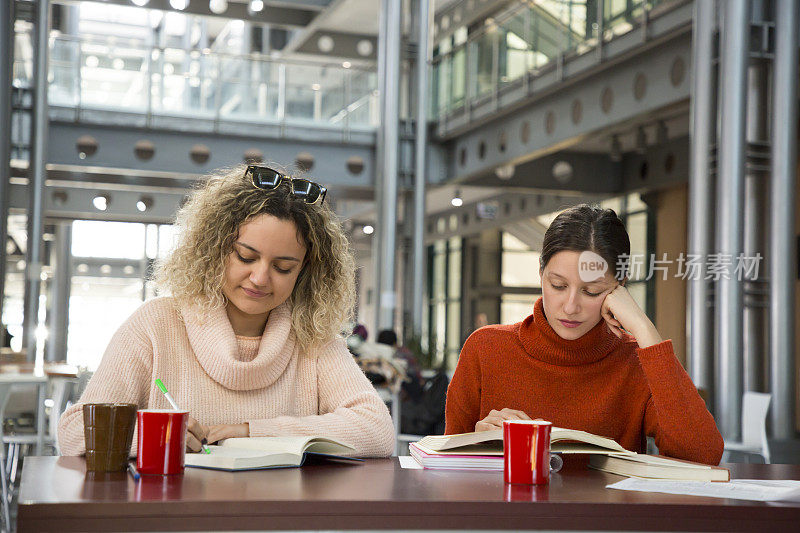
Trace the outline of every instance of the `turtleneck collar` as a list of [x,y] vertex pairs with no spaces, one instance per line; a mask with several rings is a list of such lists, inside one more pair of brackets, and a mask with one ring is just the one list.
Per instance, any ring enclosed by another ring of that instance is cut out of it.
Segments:
[[247,362],[240,357],[237,339],[223,306],[205,314],[184,306],[181,310],[190,344],[200,364],[210,377],[225,387],[232,390],[252,390],[269,386],[282,375],[295,351],[295,337],[291,329],[291,310],[288,303],[284,303],[271,311],[255,357]]
[[573,340],[566,340],[559,336],[547,321],[543,307],[543,301],[541,297],[535,303],[533,314],[527,317],[520,325],[518,336],[526,352],[534,358],[550,364],[564,366],[574,366],[593,363],[603,359],[622,342],[608,328],[605,321],[601,319],[599,323],[580,338]]

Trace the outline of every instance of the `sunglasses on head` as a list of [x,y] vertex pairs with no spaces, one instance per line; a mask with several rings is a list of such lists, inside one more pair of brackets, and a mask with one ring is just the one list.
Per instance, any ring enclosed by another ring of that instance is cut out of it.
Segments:
[[270,168],[253,165],[249,165],[246,170],[245,175],[250,174],[253,185],[257,188],[264,190],[273,190],[278,188],[284,181],[288,181],[290,185],[292,195],[308,204],[323,203],[327,192],[326,188],[315,182],[300,178],[292,178]]

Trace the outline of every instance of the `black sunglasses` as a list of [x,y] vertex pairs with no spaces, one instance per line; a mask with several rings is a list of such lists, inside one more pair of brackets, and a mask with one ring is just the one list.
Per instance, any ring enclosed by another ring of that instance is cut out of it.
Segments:
[[264,190],[272,190],[277,189],[285,180],[290,182],[292,195],[308,204],[323,203],[327,192],[326,188],[315,182],[309,180],[298,178],[292,178],[270,168],[253,165],[249,165],[246,170],[245,175],[250,174],[253,185],[257,188]]

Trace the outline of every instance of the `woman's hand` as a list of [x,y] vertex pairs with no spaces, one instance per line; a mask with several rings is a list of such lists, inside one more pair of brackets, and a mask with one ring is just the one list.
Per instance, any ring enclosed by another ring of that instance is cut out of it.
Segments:
[[208,427],[201,425],[197,420],[190,416],[189,415],[187,423],[187,428],[186,451],[191,452],[199,452],[202,446],[202,442],[207,438],[208,431]]
[[207,442],[212,444],[227,438],[236,438],[249,437],[249,423],[242,423],[240,424],[225,424],[208,426]]
[[647,316],[641,309],[627,290],[623,285],[619,285],[606,296],[601,307],[601,315],[608,325],[609,329],[618,337],[622,337],[623,332],[627,332],[635,338],[641,349],[663,342],[662,338],[653,324]]
[[502,429],[504,420],[532,420],[525,412],[508,408],[504,408],[500,411],[492,410],[484,419],[477,422],[475,426],[475,431],[487,431],[497,429]]

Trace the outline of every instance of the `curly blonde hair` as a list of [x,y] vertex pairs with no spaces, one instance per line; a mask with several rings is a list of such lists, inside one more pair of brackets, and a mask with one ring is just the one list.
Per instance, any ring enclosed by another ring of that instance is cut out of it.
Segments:
[[306,260],[290,296],[292,325],[299,344],[306,349],[323,344],[344,331],[345,324],[351,319],[355,298],[355,264],[349,242],[335,214],[325,203],[310,205],[289,194],[289,183],[284,183],[273,191],[260,190],[253,185],[249,174],[245,175],[246,165],[217,170],[199,185],[176,215],[176,224],[180,229],[177,245],[169,256],[156,264],[154,279],[160,289],[170,292],[178,305],[188,304],[206,312],[226,304],[227,300],[222,291],[226,266],[241,226],[259,215],[268,214],[294,223],[306,248]]

